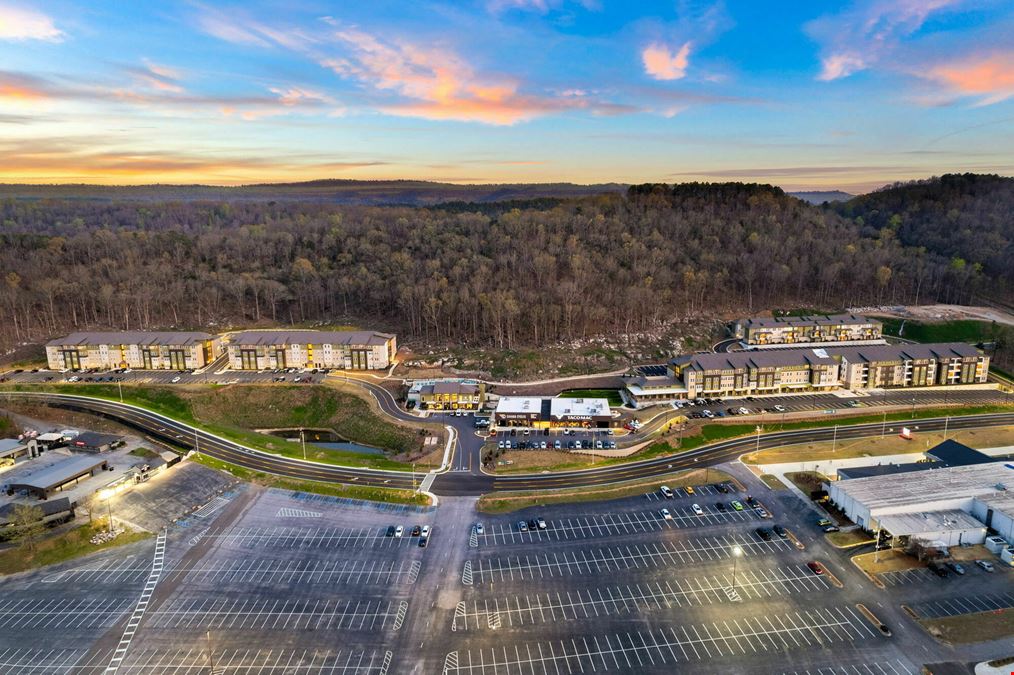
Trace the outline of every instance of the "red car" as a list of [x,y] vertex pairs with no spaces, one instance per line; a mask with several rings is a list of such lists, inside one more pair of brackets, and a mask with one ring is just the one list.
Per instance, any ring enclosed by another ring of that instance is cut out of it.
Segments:
[[806,564],[812,572],[817,575],[821,575],[825,572],[822,564],[816,561],[812,561]]

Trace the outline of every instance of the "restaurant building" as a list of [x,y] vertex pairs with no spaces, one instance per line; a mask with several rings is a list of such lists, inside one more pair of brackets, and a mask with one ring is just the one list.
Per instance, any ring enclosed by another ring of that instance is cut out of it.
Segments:
[[540,429],[553,428],[605,428],[619,425],[618,418],[614,419],[607,399],[599,398],[567,398],[557,397],[551,398],[506,396],[500,398],[493,416],[494,426],[505,427],[527,427]]

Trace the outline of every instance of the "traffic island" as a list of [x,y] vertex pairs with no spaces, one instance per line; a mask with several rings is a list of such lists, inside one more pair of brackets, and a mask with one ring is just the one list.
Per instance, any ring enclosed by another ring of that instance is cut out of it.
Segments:
[[1005,608],[991,611],[928,619],[918,619],[917,622],[933,637],[940,642],[952,645],[966,644],[1011,638],[1014,633],[1014,608]]
[[859,603],[856,606],[868,621],[885,637],[891,637],[892,633],[890,629],[870,610],[863,604]]

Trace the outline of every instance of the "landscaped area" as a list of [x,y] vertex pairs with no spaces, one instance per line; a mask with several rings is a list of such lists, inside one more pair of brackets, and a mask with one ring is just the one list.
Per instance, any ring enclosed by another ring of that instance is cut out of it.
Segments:
[[140,531],[128,531],[120,534],[112,540],[98,544],[93,544],[89,541],[93,536],[107,530],[107,520],[97,519],[92,523],[79,526],[69,530],[44,535],[37,540],[32,549],[23,544],[15,544],[0,552],[0,574],[10,574],[62,562],[98,551],[132,543],[152,537],[151,533]]
[[772,464],[821,460],[880,456],[923,452],[948,439],[956,440],[976,449],[1014,445],[1014,426],[992,427],[966,430],[950,431],[945,436],[943,432],[924,432],[915,430],[911,441],[899,437],[897,425],[887,424],[894,431],[885,431],[884,438],[878,436],[829,442],[819,442],[790,445],[767,449],[745,455],[742,461],[753,464]]
[[[367,400],[355,394],[328,387],[239,385],[215,386],[163,387],[123,385],[123,402],[140,406],[266,452],[302,458],[304,452],[299,444],[252,431],[258,428],[306,428],[332,429],[340,436],[354,442],[383,449],[389,456],[374,456],[354,452],[308,446],[306,458],[328,463],[390,470],[411,470],[410,457],[422,454],[423,424],[417,429],[393,423],[375,413]],[[114,385],[79,384],[75,385],[49,385],[15,386],[10,389],[25,391],[46,391],[90,396],[119,401],[119,389]],[[434,436],[444,433],[439,425],[425,425]],[[404,458],[409,461],[397,461],[388,457]]]
[[607,399],[611,407],[617,407],[623,405],[623,401],[621,397],[619,389],[573,389],[564,391],[559,394],[559,398],[603,398]]
[[1014,607],[998,610],[931,619],[922,619],[918,622],[934,637],[944,642],[952,644],[964,644],[1010,638],[1012,625],[1014,625]]
[[885,336],[899,336],[899,329],[903,330],[900,337],[922,343],[945,342],[962,342],[973,343],[993,341],[999,335],[1010,328],[988,321],[962,319],[937,322],[923,322],[891,317],[876,317],[883,322]]

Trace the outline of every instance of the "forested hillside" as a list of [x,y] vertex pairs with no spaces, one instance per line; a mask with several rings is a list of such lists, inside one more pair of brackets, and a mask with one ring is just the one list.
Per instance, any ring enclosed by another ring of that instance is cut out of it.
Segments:
[[[963,301],[982,288],[1004,296],[1011,271],[982,257],[983,267],[954,264],[946,239],[917,250],[894,227],[878,226],[872,209],[837,212],[791,198],[775,187],[735,184],[635,185],[627,194],[528,202],[510,210],[461,204],[446,208],[342,206],[291,201],[180,202],[0,200],[0,337],[5,345],[40,339],[75,328],[220,328],[226,326],[351,321],[399,332],[406,339],[512,348],[605,333],[649,330],[674,317],[731,311],[751,312],[776,306],[834,307],[916,301]],[[932,223],[927,207],[913,211],[922,223]],[[1009,232],[1009,220],[992,229]],[[970,223],[959,210],[957,222]]]
[[952,174],[937,178],[894,186],[832,206],[835,211],[854,220],[862,229],[864,236],[894,237],[904,245],[947,257],[956,272],[970,268],[981,271],[984,275],[1001,279],[1008,289],[1014,284],[1014,179],[994,175]]

